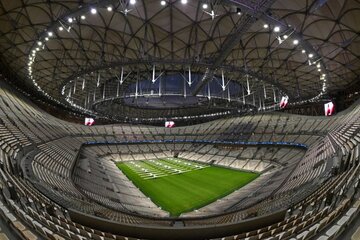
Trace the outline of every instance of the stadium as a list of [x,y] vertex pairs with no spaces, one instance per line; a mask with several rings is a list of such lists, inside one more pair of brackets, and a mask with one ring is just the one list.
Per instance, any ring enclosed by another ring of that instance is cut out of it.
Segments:
[[360,159],[360,2],[356,0],[68,0],[61,1],[29,0],[0,0],[0,239],[41,240],[86,240],[184,239],[195,240],[215,239],[228,240],[297,240],[318,239],[360,240],[359,197]]

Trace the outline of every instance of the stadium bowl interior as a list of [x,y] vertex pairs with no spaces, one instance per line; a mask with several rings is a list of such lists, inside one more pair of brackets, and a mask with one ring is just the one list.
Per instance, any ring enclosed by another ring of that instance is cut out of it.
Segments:
[[285,239],[360,239],[359,201],[360,157],[360,3],[356,0],[107,0],[25,1],[21,0],[0,0],[0,239],[106,240],[127,239]]

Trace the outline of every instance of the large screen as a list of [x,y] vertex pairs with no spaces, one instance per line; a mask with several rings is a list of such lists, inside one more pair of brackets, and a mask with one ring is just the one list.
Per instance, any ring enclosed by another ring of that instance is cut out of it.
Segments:
[[166,129],[167,128],[171,128],[175,127],[175,125],[174,121],[166,121],[165,124]]
[[333,115],[334,111],[335,111],[335,107],[333,103],[331,102],[324,104],[325,116],[329,116]]
[[94,125],[95,124],[95,120],[92,118],[85,118],[85,125],[90,126]]

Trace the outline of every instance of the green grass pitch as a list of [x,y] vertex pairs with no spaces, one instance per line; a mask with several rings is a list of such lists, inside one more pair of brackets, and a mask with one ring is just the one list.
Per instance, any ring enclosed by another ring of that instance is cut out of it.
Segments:
[[121,171],[148,197],[156,204],[164,210],[169,212],[171,216],[178,216],[182,213],[188,212],[202,207],[227,195],[247,184],[257,178],[259,174],[241,171],[215,166],[208,165],[179,159],[160,159],[162,160],[146,161],[120,162],[116,164]]

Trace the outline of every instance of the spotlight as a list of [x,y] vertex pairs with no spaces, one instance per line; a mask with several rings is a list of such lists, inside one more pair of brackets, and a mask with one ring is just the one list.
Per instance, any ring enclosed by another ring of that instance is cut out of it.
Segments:
[[287,39],[288,37],[288,35],[283,35],[283,39]]
[[68,18],[68,22],[71,23],[73,22],[73,19],[72,18]]
[[296,45],[300,44],[299,43],[299,40],[295,39],[294,41],[293,39],[293,44]]
[[60,30],[58,31],[63,31],[64,30],[62,26],[61,25],[58,29]]
[[129,3],[133,5],[136,4],[136,0],[130,0],[130,2]]
[[280,27],[276,26],[274,29],[274,32],[280,32]]
[[268,24],[264,24],[263,26],[265,29],[269,28],[269,25]]
[[307,56],[310,58],[313,58],[314,55],[311,53]]
[[108,12],[111,12],[113,10],[111,6],[108,6],[107,9]]
[[321,69],[319,67],[318,71],[321,72]]
[[187,4],[188,1],[186,0],[181,0],[182,5],[183,4]]
[[43,42],[39,41],[36,43],[40,46],[43,44],[41,43]]
[[84,16],[83,14],[81,17],[82,20],[85,20],[86,18],[85,14]]
[[164,0],[163,0],[159,3],[163,6],[167,5],[166,4],[166,1]]
[[91,11],[92,14],[96,14],[97,12],[98,11],[94,8],[92,8]]
[[303,49],[302,52],[304,54],[307,52]]
[[48,32],[48,36],[51,37],[53,36],[53,32]]
[[45,37],[45,41],[48,41],[50,39],[47,37]]
[[203,9],[207,9],[208,8],[208,4],[206,3],[205,2],[202,6]]
[[239,8],[237,8],[237,14],[240,15],[241,15],[241,9]]

